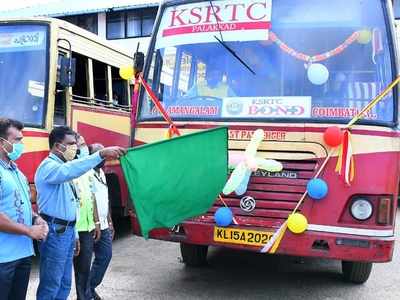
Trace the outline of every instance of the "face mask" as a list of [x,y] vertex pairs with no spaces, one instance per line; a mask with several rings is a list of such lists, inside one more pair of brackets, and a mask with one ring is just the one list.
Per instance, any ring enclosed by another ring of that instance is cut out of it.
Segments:
[[79,150],[78,158],[82,158],[88,156],[89,154],[89,150],[87,146],[82,146]]
[[66,161],[70,161],[73,160],[76,156],[78,148],[77,145],[67,145],[59,144],[66,148],[64,152],[61,152]]
[[13,144],[7,140],[3,138],[1,139],[12,145],[12,149],[13,148],[11,152],[9,152],[4,148],[3,148],[7,153],[8,158],[13,161],[17,160],[23,153],[24,149],[24,145],[21,143],[15,143]]

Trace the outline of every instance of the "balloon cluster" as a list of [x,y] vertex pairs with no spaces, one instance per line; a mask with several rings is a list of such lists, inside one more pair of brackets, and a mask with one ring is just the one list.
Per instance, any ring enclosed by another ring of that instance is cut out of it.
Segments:
[[251,173],[261,169],[272,172],[280,172],[283,167],[279,161],[264,159],[256,156],[257,150],[264,137],[264,131],[261,129],[257,129],[254,133],[244,153],[234,154],[229,154],[229,163],[230,167],[235,167],[223,190],[224,195],[230,195],[234,190],[237,195],[242,195],[246,192]]
[[[257,129],[254,133],[244,153],[233,153],[229,154],[229,166],[234,169],[223,190],[224,195],[228,195],[234,192],[238,195],[242,195],[246,192],[250,177],[252,172],[255,172],[258,168],[272,172],[277,172],[281,171],[283,167],[282,164],[274,160],[264,159],[256,156],[257,150],[264,137],[264,131],[261,129]],[[233,217],[231,210],[227,207],[221,207],[215,212],[214,217],[216,223],[220,226],[227,226],[231,224]]]
[[[271,171],[278,172],[282,170],[282,164],[273,160],[267,160],[255,157],[257,149],[263,138],[264,133],[261,129],[255,131],[251,140],[245,151],[244,155],[230,155],[229,160],[230,166],[236,166],[222,192],[227,195],[235,191],[236,194],[241,195],[246,192],[251,172],[260,168]],[[322,178],[312,178],[307,184],[306,190],[309,197],[315,201],[319,201],[323,199],[327,196],[329,189],[327,184]],[[287,220],[287,226],[290,231],[295,234],[301,234],[308,228],[308,221],[306,217],[300,213],[295,212],[290,214]],[[326,129],[323,137],[326,144],[331,147],[336,147],[340,145],[342,141],[342,133],[339,127],[333,126]],[[215,212],[214,217],[215,221],[218,226],[229,226],[233,218],[233,212],[227,207],[221,207]]]
[[[319,201],[323,199],[327,196],[329,189],[327,183],[323,179],[319,178],[312,178],[307,184],[307,193],[309,197],[316,201]],[[288,227],[291,232],[297,234],[303,233],[307,229],[308,223],[307,218],[303,215],[299,213],[294,213],[289,215],[287,222]],[[335,126],[330,126],[332,127],[327,128],[323,136],[325,143],[329,146],[333,148],[339,146],[342,141],[342,133],[339,127]]]

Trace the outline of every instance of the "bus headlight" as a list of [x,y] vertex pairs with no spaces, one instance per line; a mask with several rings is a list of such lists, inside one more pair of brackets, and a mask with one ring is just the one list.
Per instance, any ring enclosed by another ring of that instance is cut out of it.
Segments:
[[350,208],[351,215],[356,219],[362,221],[364,221],[371,217],[373,210],[372,204],[367,200],[365,199],[358,199],[354,201],[353,202]]

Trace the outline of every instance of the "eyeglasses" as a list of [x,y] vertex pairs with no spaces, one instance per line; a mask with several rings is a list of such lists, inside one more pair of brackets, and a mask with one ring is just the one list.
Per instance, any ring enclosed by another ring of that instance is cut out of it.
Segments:
[[14,204],[17,212],[17,223],[19,223],[23,224],[24,222],[24,213],[22,205],[24,204],[24,203],[19,192],[16,190],[14,193],[15,200]]

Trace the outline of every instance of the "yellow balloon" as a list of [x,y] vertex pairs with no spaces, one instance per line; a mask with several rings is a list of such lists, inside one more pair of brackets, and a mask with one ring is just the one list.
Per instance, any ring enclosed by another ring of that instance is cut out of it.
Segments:
[[134,75],[134,71],[132,66],[124,66],[119,69],[119,74],[122,79],[128,80],[133,79]]
[[357,42],[361,44],[366,44],[370,43],[370,42],[372,38],[372,34],[370,30],[366,29],[359,31],[359,35],[357,39]]
[[308,222],[305,216],[299,213],[293,213],[295,214],[290,214],[288,218],[287,223],[289,230],[293,233],[298,234],[302,233],[306,230],[308,226]]

